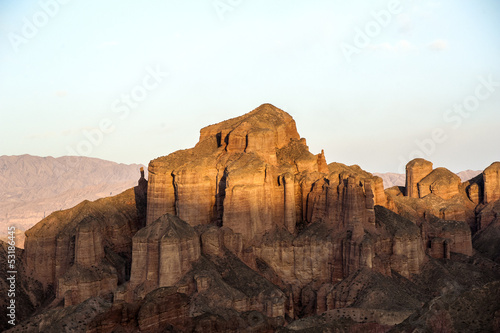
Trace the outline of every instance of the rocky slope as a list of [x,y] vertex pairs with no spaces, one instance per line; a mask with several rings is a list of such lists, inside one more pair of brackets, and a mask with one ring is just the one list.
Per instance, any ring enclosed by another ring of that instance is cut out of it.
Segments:
[[[496,306],[491,304],[500,274],[498,249],[498,162],[491,165],[485,172],[466,182],[444,168],[434,169],[430,161],[414,160],[407,165],[406,188],[394,187],[384,191],[382,179],[364,171],[360,167],[326,162],[323,152],[313,155],[297,132],[294,120],[285,112],[268,103],[246,114],[202,129],[197,146],[150,161],[148,181],[141,173],[137,186],[118,195],[91,202],[85,201],[71,209],[53,213],[28,231],[23,262],[29,279],[36,280],[44,295],[35,315],[10,331],[15,332],[65,331],[78,332],[332,332],[371,332],[418,327],[425,330],[434,327],[428,311],[437,301],[464,298],[465,305],[475,308],[487,304],[488,312],[475,327],[486,330],[495,328]],[[444,315],[449,325],[460,331],[468,321],[461,321],[462,308]],[[476,287],[482,296],[476,301],[464,292]]]
[[120,164],[95,158],[81,157],[63,157],[57,158],[26,155],[16,156],[5,156],[0,156],[0,219],[0,239],[6,239],[6,226],[14,225],[19,230],[17,245],[22,247],[24,241],[23,232],[54,211],[70,208],[84,200],[93,200],[119,193],[131,187],[136,183],[137,171],[141,166]]

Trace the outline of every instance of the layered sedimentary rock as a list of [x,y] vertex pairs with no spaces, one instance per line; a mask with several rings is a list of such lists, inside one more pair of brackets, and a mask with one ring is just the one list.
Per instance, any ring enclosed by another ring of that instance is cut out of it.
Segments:
[[[306,302],[300,289],[312,281],[327,283],[336,282],[365,267],[390,275],[392,270],[408,277],[419,272],[425,255],[419,229],[408,220],[399,220],[382,210],[376,218],[376,205],[387,205],[382,179],[365,172],[358,166],[348,166],[338,163],[326,164],[323,152],[315,156],[309,152],[304,139],[299,139],[293,120],[288,114],[270,105],[264,105],[246,115],[207,127],[201,131],[200,142],[192,149],[177,152],[153,161],[149,165],[148,210],[148,225],[154,225],[153,220],[161,214],[172,213],[192,225],[216,225],[222,229],[209,228],[201,234],[202,249],[207,255],[222,256],[226,248],[254,269],[264,269],[263,274],[278,284],[292,285],[296,302]],[[210,283],[206,276],[197,276],[197,288],[205,290]],[[143,274],[131,280],[136,285],[148,279]],[[138,258],[137,263],[146,261]],[[396,232],[398,224],[401,230]]]
[[500,162],[495,162],[483,171],[484,185],[484,202],[487,204],[495,201],[500,199]]
[[[425,261],[425,257],[420,230],[413,222],[383,207],[376,206],[376,215],[377,226],[380,236],[375,240],[374,249],[375,251],[374,266],[379,272],[388,274],[387,265],[389,265],[389,271],[393,270],[398,272],[402,275],[408,277],[419,273],[422,265]],[[386,258],[391,258],[388,263]]]
[[487,257],[499,263],[500,263],[500,201],[496,201],[488,204],[479,211],[478,216],[479,231],[474,235],[473,240],[474,248]]
[[132,263],[132,271],[129,288],[133,289],[142,284],[145,284],[139,295],[143,296],[148,292],[156,288],[172,286],[191,269],[191,264],[199,259],[201,254],[199,237],[191,226],[177,217],[170,214],[165,214],[154,222],[136,233],[133,238]]
[[431,170],[432,163],[421,159],[417,159],[408,163],[407,168],[407,179],[414,178],[411,174],[416,168],[422,170],[422,166],[426,166],[427,170],[419,175],[424,177],[417,182],[413,182],[413,189],[417,188],[417,193],[409,187],[403,192],[409,193],[413,192],[413,197],[403,195],[399,188],[395,187],[386,190],[388,203],[386,206],[394,211],[411,219],[419,226],[425,221],[429,221],[433,216],[445,220],[465,221],[472,230],[478,229],[475,214],[475,207],[482,199],[482,174],[468,181],[461,183],[460,178],[445,168],[439,168]]
[[75,246],[75,262],[80,265],[89,267],[98,265],[105,255],[102,236],[103,232],[99,222],[91,217],[87,217],[78,225]]
[[437,168],[430,173],[417,183],[419,197],[422,198],[426,196],[431,193],[446,200],[451,198],[459,193],[459,189],[461,182],[460,178],[455,174],[448,170],[444,168]]
[[422,198],[432,193],[446,200],[451,198],[459,193],[459,188],[461,184],[461,179],[455,174],[444,168],[437,168],[433,170],[433,164],[430,162],[420,158],[409,161],[406,167],[406,196],[412,198]]
[[64,299],[66,306],[80,303],[89,297],[110,294],[115,290],[117,285],[129,279],[130,273],[130,263],[132,248],[132,236],[145,224],[145,198],[147,185],[143,181],[141,186],[131,189],[113,197],[98,200],[94,202],[85,201],[71,209],[53,213],[26,232],[26,262],[32,277],[41,282],[45,290],[55,289],[57,299]]
[[[482,174],[462,183],[457,175],[444,168],[438,168],[430,172],[417,182],[418,194],[411,198],[402,196],[396,188],[387,190],[388,199],[392,204],[392,209],[414,221],[420,227],[427,254],[435,258],[450,258],[452,253],[458,253],[471,256],[473,252],[471,238],[472,232],[481,228],[480,220],[476,213],[476,207],[482,202],[484,184]],[[407,171],[407,178],[412,178],[409,174],[417,165],[431,167],[431,163],[420,159],[408,162]],[[407,193],[412,192],[411,188],[406,188]]]
[[[394,325],[435,296],[469,286],[459,284],[469,278],[465,273],[453,279],[448,276],[438,287],[429,286],[435,277],[458,265],[453,274],[465,267],[473,272],[470,278],[478,286],[500,271],[495,263],[472,255],[471,233],[478,230],[473,242],[479,252],[498,262],[499,200],[495,199],[498,183],[495,163],[481,175],[462,183],[445,168],[432,169],[432,163],[418,158],[407,165],[407,190],[397,187],[384,191],[382,179],[364,171],[357,165],[327,164],[324,152],[316,155],[310,153],[305,140],[298,135],[293,118],[271,105],[263,105],[250,113],[202,129],[197,146],[150,161],[150,182],[145,179],[143,170],[137,187],[118,196],[91,203],[85,202],[71,210],[53,214],[28,233],[27,250],[28,266],[55,300],[51,306],[64,303],[68,313],[79,304],[93,297],[113,306],[97,316],[87,328],[88,332],[113,331],[231,331],[272,332],[293,320],[325,313],[322,319],[334,321],[343,316],[362,324]],[[320,329],[304,320],[290,324],[289,328]],[[443,265],[435,270],[429,271],[429,265]]]
[[472,243],[470,227],[464,221],[458,221],[444,220],[436,218],[432,218],[430,221],[423,223],[422,230],[427,246],[427,251],[429,255],[435,258],[450,258],[450,254],[451,252],[464,254],[468,256],[472,256]]
[[79,304],[89,298],[97,296],[110,297],[118,285],[118,275],[116,269],[109,263],[105,261],[98,264],[100,265],[90,267],[77,264],[72,265],[59,280],[57,286],[57,291],[56,295],[57,299],[64,299],[64,305],[65,307]]
[[417,184],[433,170],[433,164],[430,162],[420,158],[418,158],[409,162],[406,166],[406,196],[413,198],[417,198],[421,197],[419,194],[418,186]]
[[207,255],[193,265],[193,271],[186,275],[177,285],[181,286],[189,283],[194,280],[195,284],[192,295],[193,299],[192,307],[193,315],[199,315],[205,312],[211,312],[218,308],[231,309],[240,312],[257,311],[269,317],[284,317],[286,312],[286,297],[280,289],[251,269],[232,254],[228,253],[223,256],[215,256]]
[[[387,206],[399,213],[412,219],[417,225],[432,221],[435,216],[441,220],[456,221],[465,221],[469,226],[472,234],[488,226],[496,217],[491,211],[489,203],[497,201],[500,192],[499,179],[500,162],[495,162],[477,176],[462,183],[456,175],[444,168],[438,168],[430,172],[417,182],[417,195],[411,187],[406,188],[406,194],[413,193],[413,199],[403,196],[400,190],[395,187],[387,190]],[[431,163],[420,158],[407,163],[407,179],[414,179],[415,169],[420,170],[420,176],[424,175],[431,167]],[[447,238],[442,238],[440,246],[437,240],[431,242],[436,246],[443,247]],[[466,244],[459,252],[464,253],[471,253]],[[423,165],[427,168],[426,172],[422,171]],[[463,235],[464,239],[468,238],[467,234]]]
[[[153,160],[149,165],[148,210],[147,224],[166,213],[172,213],[192,225],[215,224],[229,228],[236,234],[242,234],[244,246],[248,246],[276,227],[282,227],[295,235],[297,222],[313,222],[322,216],[329,218],[329,223],[337,224],[339,219],[350,220],[350,210],[355,214],[354,218],[366,219],[365,215],[373,215],[373,204],[385,204],[385,196],[381,179],[359,170],[348,169],[342,177],[327,165],[323,153],[316,155],[310,153],[304,139],[300,139],[293,119],[286,113],[269,104],[265,104],[246,115],[201,129],[199,143],[192,149],[181,151]],[[331,179],[333,183],[328,185],[333,191],[327,195],[326,187],[320,188],[321,184]],[[347,186],[336,198],[334,193],[337,186]],[[347,200],[350,206],[343,212],[343,200]],[[348,175],[358,176],[347,185]],[[337,200],[332,203],[326,201],[328,196],[332,196],[330,200]],[[335,207],[337,211],[331,212]]]
[[189,296],[177,292],[176,288],[159,288],[147,295],[144,303],[138,311],[137,316],[138,328],[142,331],[148,331],[155,332],[162,330],[165,326],[170,325],[178,329],[182,329],[189,325],[190,320],[189,315]]
[[[150,177],[149,179],[148,224],[163,214],[168,213],[176,214],[181,218],[192,224],[207,224],[216,219],[221,217],[216,215],[223,212],[214,211],[215,200],[214,193],[219,194],[224,191],[227,174],[226,167],[230,167],[234,162],[246,163],[237,158],[241,156],[248,157],[247,161],[265,168],[266,164],[277,165],[276,149],[286,146],[292,138],[296,140],[300,138],[296,130],[295,123],[288,114],[269,105],[264,105],[246,115],[203,128],[200,132],[200,139],[195,148],[175,153],[152,161],[149,166]],[[196,189],[197,196],[191,192],[192,188]]]
[[339,230],[322,222],[318,222],[312,225],[296,237],[284,230],[279,229],[266,235],[260,244],[255,246],[255,255],[265,262],[285,283],[301,287],[313,282],[318,283],[332,283],[340,281],[360,269],[369,268],[390,276],[392,270],[408,277],[419,272],[425,258],[422,240],[419,228],[411,222],[378,205],[375,210],[373,226],[368,225],[366,229],[361,226],[359,230],[346,228]]
[[[31,278],[27,269],[25,259],[25,251],[10,244],[0,240],[0,266],[6,268],[0,272],[0,293],[4,296],[0,298],[0,307],[4,308],[3,317],[0,321],[0,331],[3,333],[14,326],[8,322],[14,318],[10,314],[9,305],[12,309],[11,299],[15,299],[15,323],[17,324],[29,318],[35,309],[39,308],[43,301],[45,296],[41,284]],[[15,259],[15,279],[13,279],[12,270],[13,259]],[[11,293],[15,292],[15,296]]]
[[74,256],[74,264],[58,279],[56,298],[64,298],[64,304],[67,306],[78,304],[91,297],[105,294],[113,292],[118,283],[118,274],[116,270],[105,258],[104,243],[102,238],[103,232],[99,221],[89,216],[83,219],[77,227]]

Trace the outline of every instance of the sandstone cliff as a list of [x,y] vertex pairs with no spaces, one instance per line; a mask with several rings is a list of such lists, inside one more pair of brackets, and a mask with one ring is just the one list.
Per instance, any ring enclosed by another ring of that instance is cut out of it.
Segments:
[[483,171],[484,187],[484,203],[490,203],[495,201],[500,200],[500,162],[495,162]]
[[[358,210],[356,218],[367,219],[366,214],[373,214],[373,204],[386,204],[382,180],[357,168],[335,166],[327,167],[323,152],[315,156],[309,152],[304,139],[300,139],[293,120],[286,112],[266,104],[243,116],[201,129],[199,142],[194,148],[177,152],[151,161],[149,168],[148,209],[147,224],[151,223],[165,213],[174,214],[192,225],[211,224],[227,227],[243,237],[244,246],[248,246],[276,227],[282,227],[295,235],[297,224],[313,222],[324,217],[332,224],[340,224],[340,219],[349,220],[350,210]],[[343,200],[350,206],[342,214]],[[346,182],[350,175],[355,176],[348,187]],[[359,202],[353,202],[358,195],[364,196]],[[332,202],[325,202],[330,195]]]
[[418,183],[425,177],[432,172],[433,167],[432,163],[423,159],[415,159],[406,164],[406,196],[413,198],[417,198],[420,197],[418,187]]
[[199,237],[191,226],[177,217],[167,214],[158,219],[153,223],[142,229],[134,235],[133,240],[131,277],[129,289],[141,289],[137,292],[137,296],[143,297],[152,290],[161,287],[168,287],[173,285],[192,268],[191,264],[199,259],[201,254]]
[[[26,267],[54,299],[45,309],[56,308],[32,319],[29,328],[45,329],[49,320],[58,328],[65,325],[92,332],[111,331],[157,332],[162,331],[215,331],[272,332],[293,321],[290,327],[310,329],[348,327],[362,330],[373,324],[373,329],[385,329],[399,323],[431,300],[442,295],[457,295],[468,287],[482,287],[500,277],[500,266],[478,254],[498,260],[498,247],[490,245],[497,240],[498,222],[496,164],[477,177],[464,182],[444,168],[433,169],[432,163],[418,158],[407,165],[407,189],[395,187],[384,191],[382,179],[364,171],[358,166],[326,162],[323,151],[316,155],[310,153],[305,140],[298,135],[292,116],[271,105],[265,104],[245,115],[203,128],[195,147],[155,159],[149,165],[149,180],[145,181],[143,169],[137,186],[117,196],[81,204],[69,210],[52,214],[27,232]],[[79,324],[60,319],[60,315],[79,319]],[[473,272],[471,280],[458,274],[461,270]],[[471,236],[474,232],[477,252],[473,252]],[[89,314],[83,321],[78,309]],[[321,325],[315,320],[321,315]]]

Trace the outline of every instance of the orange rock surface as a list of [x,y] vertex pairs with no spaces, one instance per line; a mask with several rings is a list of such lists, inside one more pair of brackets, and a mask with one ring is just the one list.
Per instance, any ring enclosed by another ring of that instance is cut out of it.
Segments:
[[[356,321],[369,317],[381,324],[395,325],[432,298],[428,295],[474,286],[477,281],[464,283],[462,278],[429,290],[435,272],[470,267],[486,281],[490,276],[474,266],[496,267],[490,260],[499,260],[499,162],[494,163],[480,175],[465,182],[445,168],[434,168],[431,162],[416,158],[407,165],[406,188],[393,187],[384,191],[382,179],[362,170],[359,166],[326,162],[324,152],[314,155],[297,132],[294,120],[285,112],[269,104],[265,104],[245,115],[203,128],[195,147],[152,160],[149,165],[149,180],[145,181],[143,169],[137,186],[117,196],[81,204],[71,209],[53,213],[26,233],[26,266],[31,278],[38,280],[48,294],[53,289],[52,308],[63,301],[67,314],[95,298],[105,305],[87,328],[89,332],[107,331],[229,331],[272,332],[296,319],[327,313],[333,317],[344,314]],[[288,327],[319,328],[303,320]],[[471,240],[474,233],[474,247],[490,261],[475,256]]]

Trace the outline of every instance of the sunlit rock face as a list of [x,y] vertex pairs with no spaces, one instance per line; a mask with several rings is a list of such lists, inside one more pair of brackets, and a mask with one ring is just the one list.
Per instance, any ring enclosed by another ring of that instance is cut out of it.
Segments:
[[418,187],[418,183],[425,177],[432,172],[433,168],[433,164],[430,162],[423,159],[414,159],[406,165],[406,196],[413,198],[420,198]]
[[[422,261],[423,251],[419,232],[413,232],[409,238],[397,238],[376,222],[375,206],[387,204],[382,180],[355,166],[350,167],[339,163],[326,164],[323,151],[316,156],[310,153],[304,139],[298,135],[294,121],[286,112],[266,104],[245,115],[201,129],[200,140],[194,148],[177,152],[154,160],[149,164],[148,211],[147,223],[150,224],[161,215],[167,213],[173,214],[193,226],[210,224],[225,228],[234,236],[231,242],[240,237],[242,250],[233,252],[251,267],[255,267],[257,259],[263,260],[286,282],[301,286],[314,280],[337,281],[363,267],[373,268],[390,275],[391,268],[407,276],[417,272]],[[205,240],[207,251],[215,251],[215,244],[224,237],[206,234]],[[392,265],[385,262],[385,256],[392,257]],[[227,248],[237,249],[241,246],[225,244]]]
[[[349,214],[353,213],[353,219],[366,220],[373,211],[373,204],[385,204],[385,196],[381,179],[358,169],[337,165],[331,170],[327,165],[322,151],[318,156],[310,153],[304,139],[300,139],[293,118],[285,112],[269,104],[265,104],[245,115],[203,128],[200,132],[200,140],[194,148],[177,152],[151,161],[149,168],[148,206],[147,223],[151,223],[160,216],[166,213],[174,214],[192,225],[213,224],[227,227],[242,236],[246,247],[276,227],[282,227],[294,235],[297,223],[312,222],[320,218],[325,218],[334,225],[341,220],[350,220]],[[328,194],[323,182],[334,191]],[[349,186],[347,182],[350,175],[354,177]],[[338,196],[334,194],[338,186],[341,192]],[[345,204],[346,212],[341,211]]]
[[483,171],[484,185],[484,203],[490,203],[495,201],[500,200],[500,162],[495,162]]
[[[54,304],[64,304],[66,313],[75,313],[100,300],[103,305],[99,315],[89,319],[88,332],[111,331],[211,331],[273,332],[283,326],[315,330],[322,325],[293,319],[317,316],[313,321],[349,317],[358,325],[369,319],[380,325],[396,325],[441,292],[460,292],[489,279],[500,271],[491,260],[499,261],[498,239],[499,229],[498,170],[496,162],[478,176],[463,183],[446,168],[434,168],[431,162],[418,158],[407,165],[407,186],[384,190],[382,179],[362,170],[359,166],[326,162],[324,152],[314,155],[297,132],[294,120],[285,112],[269,104],[265,104],[245,115],[203,128],[197,146],[150,161],[148,182],[142,169],[138,186],[117,196],[93,202],[85,202],[69,210],[53,214],[27,232],[26,259],[32,278],[39,280],[46,291],[54,290]],[[453,277],[466,268],[475,272],[470,280]],[[477,257],[472,247],[471,235],[476,231],[473,245],[491,261]]]

